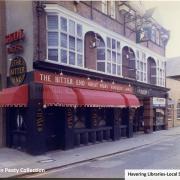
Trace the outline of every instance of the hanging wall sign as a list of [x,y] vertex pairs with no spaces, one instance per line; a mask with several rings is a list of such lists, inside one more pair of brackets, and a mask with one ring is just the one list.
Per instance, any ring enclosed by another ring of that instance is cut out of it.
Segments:
[[38,132],[42,132],[43,130],[44,122],[44,118],[43,111],[41,107],[38,107],[36,111],[36,124],[37,130]]
[[67,127],[71,129],[73,126],[73,116],[74,118],[73,112],[73,108],[67,108],[66,115],[67,123]]
[[13,85],[17,86],[18,85],[22,84],[25,78],[27,70],[26,66],[26,62],[25,61],[22,57],[18,56],[16,57],[11,61],[9,73],[10,75],[10,79]]

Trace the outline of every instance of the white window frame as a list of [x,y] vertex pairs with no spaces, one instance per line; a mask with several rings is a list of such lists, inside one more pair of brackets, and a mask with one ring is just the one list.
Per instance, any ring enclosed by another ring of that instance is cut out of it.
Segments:
[[165,87],[165,62],[161,60],[158,59],[157,62],[157,85],[160,86]]
[[[48,42],[47,45],[47,56],[46,60],[49,62],[53,62],[54,63],[59,64],[76,67],[81,68],[83,67],[84,69],[84,40],[83,29],[83,25],[77,21],[63,14],[63,15],[59,13],[47,13],[46,20],[46,24],[48,24],[48,16],[55,15],[58,17],[58,28],[55,32],[58,32],[58,46],[48,46]],[[56,61],[48,59],[48,49],[58,49],[58,61]],[[67,35],[67,47],[61,47],[61,43],[60,38],[61,33],[63,33]],[[63,31],[61,28],[61,21],[60,23],[61,17],[65,18],[67,21],[67,32]],[[75,35],[71,34],[69,31],[69,22],[70,20],[75,22]],[[71,36],[75,38],[75,48],[74,50],[70,50],[69,47],[69,37]],[[67,63],[65,63],[61,62],[61,50],[66,50],[67,52]],[[75,65],[71,64],[69,64],[69,53],[71,52],[75,53]],[[79,38],[82,42],[82,52],[78,52],[77,49],[77,41]],[[80,38],[77,34],[77,26],[78,24],[81,25],[82,29],[82,35]],[[79,66],[77,62],[78,62],[78,55],[81,55],[82,57],[82,66]],[[48,26],[46,26],[46,39],[48,39],[48,32],[54,32],[54,31],[48,29]]]
[[[122,53],[121,46],[121,42],[115,39],[116,38],[112,38],[108,36],[106,38],[106,52],[105,52],[106,54],[106,73],[109,74],[116,76],[122,77]],[[112,58],[112,54],[115,53],[116,55],[116,62],[113,62]],[[116,65],[116,74],[113,74],[113,64]],[[108,64],[111,64],[111,72],[109,73],[107,69],[108,68]],[[115,49],[112,48],[112,41],[114,40],[115,42]],[[108,47],[107,42],[108,37],[110,40],[110,45],[111,47]],[[107,55],[108,54],[107,51],[110,51],[110,59],[107,59],[108,58]],[[120,63],[118,63],[117,59],[118,55],[119,53],[120,59]],[[118,66],[120,66],[120,74],[117,74]],[[119,49],[118,51],[117,44],[118,42],[120,45]]]
[[[136,63],[137,65],[136,64],[137,72],[137,80],[141,82],[145,82],[146,84],[147,80],[147,63],[146,54],[144,52],[140,52],[138,49],[136,52]],[[139,58],[137,55],[137,54],[139,54]],[[142,69],[141,67],[142,64]]]
[[116,9],[115,2],[116,1],[112,0],[108,2],[110,2],[110,16],[115,19],[116,17]]
[[[105,54],[105,56],[104,60],[99,60],[97,56],[96,63],[96,70],[99,72],[106,72],[106,56],[107,58],[106,51],[106,44],[105,40],[101,37],[104,44],[104,47],[97,47],[97,51],[98,49],[100,50],[104,50]],[[101,71],[97,69],[98,67],[98,63],[104,63],[105,69],[104,71]],[[99,52],[97,52],[97,53],[98,53]]]
[[116,17],[116,10],[115,1],[114,0],[110,1],[106,0],[102,0],[101,3],[101,8],[103,13],[110,16],[110,17],[115,19]]
[[108,1],[106,0],[102,0],[101,3],[102,12],[107,15],[108,13]]

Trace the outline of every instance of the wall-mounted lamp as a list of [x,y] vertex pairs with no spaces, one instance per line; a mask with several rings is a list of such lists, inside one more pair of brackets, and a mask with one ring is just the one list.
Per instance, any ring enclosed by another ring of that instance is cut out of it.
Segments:
[[64,75],[63,74],[62,70],[61,69],[60,76]]
[[100,40],[97,36],[97,33],[94,33],[94,36],[90,42],[90,46],[88,47],[93,48],[97,48],[100,44]]
[[47,108],[47,105],[45,104],[44,103],[43,108]]

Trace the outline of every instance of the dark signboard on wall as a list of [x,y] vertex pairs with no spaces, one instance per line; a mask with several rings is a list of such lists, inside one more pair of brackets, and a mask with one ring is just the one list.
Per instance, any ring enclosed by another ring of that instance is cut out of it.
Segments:
[[21,56],[18,56],[16,57],[11,61],[9,73],[10,77],[11,83],[16,86],[22,84],[25,78],[27,70],[26,66],[26,62],[25,61]]
[[137,86],[134,90],[136,94],[136,95],[141,96],[149,96],[150,94],[150,89],[138,87]]

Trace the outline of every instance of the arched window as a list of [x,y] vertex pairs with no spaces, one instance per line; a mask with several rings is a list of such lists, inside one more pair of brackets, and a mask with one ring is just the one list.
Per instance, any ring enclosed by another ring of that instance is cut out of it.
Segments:
[[180,99],[177,104],[177,109],[176,107],[177,113],[177,119],[180,119]]
[[85,34],[85,67],[91,69],[93,69],[99,71],[105,72],[105,43],[102,37],[98,34],[92,31],[90,31]]
[[147,72],[148,76],[147,74],[148,79],[147,79],[149,84],[157,85],[156,84],[156,64],[155,60],[151,57],[150,56],[147,60]]
[[101,36],[99,35],[98,34],[96,38],[97,38],[96,42],[97,40],[97,70],[100,71],[105,72],[105,43]]
[[135,55],[134,50],[133,52],[132,48],[125,46],[124,48],[123,46],[122,53],[122,75],[125,77],[136,79],[136,70]]

